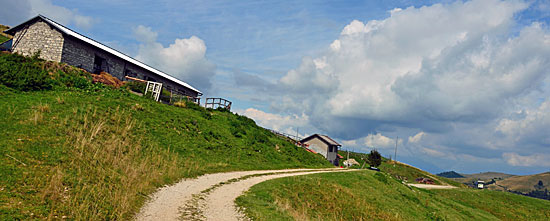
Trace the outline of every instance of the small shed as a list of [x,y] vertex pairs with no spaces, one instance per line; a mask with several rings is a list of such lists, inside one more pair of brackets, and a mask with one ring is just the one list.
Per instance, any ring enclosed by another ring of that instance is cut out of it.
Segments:
[[334,165],[338,167],[340,158],[338,155],[338,150],[341,146],[341,145],[326,135],[315,134],[301,140],[300,143],[306,146],[310,149],[322,155],[330,162]]

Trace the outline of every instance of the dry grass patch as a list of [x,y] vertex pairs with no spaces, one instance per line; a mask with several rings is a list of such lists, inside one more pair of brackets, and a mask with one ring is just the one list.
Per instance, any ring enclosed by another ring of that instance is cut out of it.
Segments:
[[160,183],[165,179],[179,178],[187,165],[179,160],[169,149],[153,148],[138,136],[131,132],[137,123],[123,111],[117,110],[111,115],[100,115],[93,109],[89,109],[83,113],[79,113],[74,120],[76,126],[67,130],[68,140],[67,144],[72,152],[68,162],[63,169],[56,168],[43,193],[43,198],[53,201],[50,217],[55,219],[63,217],[80,220],[99,219],[129,219],[138,204],[145,199],[145,194],[155,188],[155,183]]

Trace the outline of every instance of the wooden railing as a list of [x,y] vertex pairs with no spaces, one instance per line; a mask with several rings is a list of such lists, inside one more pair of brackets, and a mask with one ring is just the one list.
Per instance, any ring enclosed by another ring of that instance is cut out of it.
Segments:
[[220,107],[228,110],[232,110],[231,109],[232,102],[228,100],[221,98],[206,98],[205,107],[205,108],[209,108],[216,109]]

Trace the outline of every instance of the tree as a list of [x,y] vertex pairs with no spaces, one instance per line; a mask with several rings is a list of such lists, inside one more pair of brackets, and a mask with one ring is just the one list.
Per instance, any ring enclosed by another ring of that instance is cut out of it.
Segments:
[[535,187],[534,188],[538,190],[542,190],[544,188],[544,184],[543,184],[542,180],[539,180],[537,184],[533,186]]
[[368,162],[371,167],[377,167],[381,164],[382,160],[381,154],[376,150],[371,150],[370,154],[368,156]]

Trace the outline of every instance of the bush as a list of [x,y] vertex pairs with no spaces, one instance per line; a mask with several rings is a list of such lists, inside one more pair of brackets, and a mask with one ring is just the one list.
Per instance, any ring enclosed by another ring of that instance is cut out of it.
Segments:
[[32,57],[26,57],[16,54],[4,54],[0,56],[0,82],[6,86],[18,90],[23,91],[46,90],[53,88],[54,83],[47,71],[42,68],[40,64],[41,61],[36,54]]
[[10,88],[21,91],[30,91],[49,90],[57,87],[61,87],[81,89],[92,90],[100,89],[103,87],[92,84],[91,75],[87,72],[81,69],[62,63],[47,61],[42,60],[38,58],[39,54],[37,53],[31,57],[27,57],[17,54],[5,54],[0,54],[0,83]]

